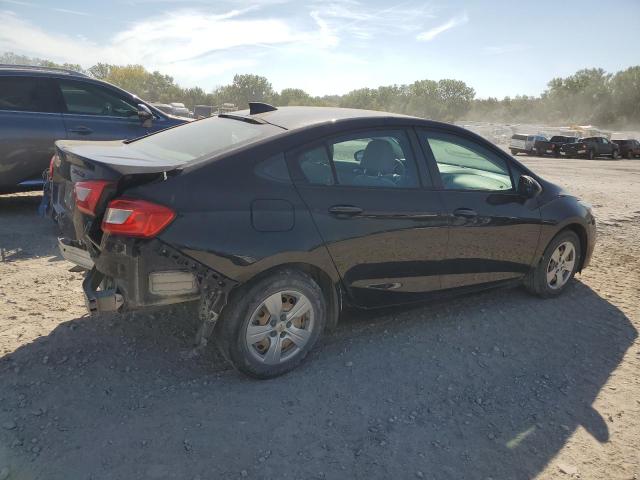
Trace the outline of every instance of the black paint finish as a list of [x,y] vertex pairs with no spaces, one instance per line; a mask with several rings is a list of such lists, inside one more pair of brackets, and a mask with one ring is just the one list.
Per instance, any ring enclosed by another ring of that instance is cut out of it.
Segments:
[[[335,285],[349,303],[367,307],[413,302],[443,294],[462,292],[520,280],[539,260],[551,239],[564,228],[574,229],[583,242],[582,266],[587,266],[595,240],[595,221],[589,209],[558,187],[542,179],[501,150],[475,134],[455,126],[389,114],[353,110],[288,107],[255,116],[267,127],[282,126],[272,135],[194,165],[185,165],[165,178],[130,187],[135,171],[134,161],[120,180],[118,194],[168,205],[178,213],[174,222],[159,235],[159,240],[240,285],[272,269],[288,265],[316,272]],[[309,185],[292,166],[289,153],[327,138],[364,129],[390,127],[407,130],[420,173],[420,188],[394,188]],[[514,189],[500,192],[443,190],[433,158],[416,143],[416,128],[443,131],[478,144],[506,160],[516,187],[520,175],[529,175],[541,184],[542,192],[532,199]],[[276,165],[264,163],[285,154],[291,178]],[[100,165],[108,165],[108,158],[95,158]]]

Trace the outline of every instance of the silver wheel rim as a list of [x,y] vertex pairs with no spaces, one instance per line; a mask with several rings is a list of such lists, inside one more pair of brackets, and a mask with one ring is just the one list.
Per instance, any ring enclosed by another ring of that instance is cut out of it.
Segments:
[[246,345],[253,358],[265,364],[274,365],[280,364],[289,360],[298,354],[309,342],[313,332],[315,314],[313,306],[307,297],[299,291],[291,290],[277,292],[264,299],[252,314],[247,326],[245,334]]
[[567,283],[571,276],[576,262],[576,251],[572,242],[563,242],[556,248],[549,261],[546,272],[547,284],[551,289],[556,290],[561,288]]

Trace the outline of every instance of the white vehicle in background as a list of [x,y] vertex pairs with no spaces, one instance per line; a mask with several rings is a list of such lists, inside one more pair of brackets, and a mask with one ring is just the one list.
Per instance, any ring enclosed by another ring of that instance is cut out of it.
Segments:
[[173,114],[177,116],[186,117],[191,117],[192,113],[188,110],[184,104],[184,103],[177,102],[173,102],[169,104],[172,108],[174,113]]
[[171,105],[160,103],[152,103],[153,106],[165,113],[172,115],[174,114]]
[[535,141],[547,141],[548,139],[541,135],[515,134],[511,138],[509,146],[512,155],[516,155],[519,153],[524,153],[530,155],[537,153],[535,150]]

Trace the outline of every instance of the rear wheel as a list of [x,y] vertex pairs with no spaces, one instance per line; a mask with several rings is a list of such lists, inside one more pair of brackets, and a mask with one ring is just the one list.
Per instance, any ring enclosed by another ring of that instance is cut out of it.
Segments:
[[518,151],[513,149],[511,149],[511,152],[512,156],[516,156],[518,153]]
[[630,149],[627,154],[627,158],[629,159],[633,159],[634,157],[633,153]]
[[270,378],[284,374],[300,364],[317,341],[326,324],[326,304],[324,296],[319,286],[312,278],[298,271],[285,270],[269,276],[245,288],[231,299],[220,320],[221,324],[214,334],[217,343],[223,354],[236,369],[248,375],[260,378]]
[[554,297],[561,294],[574,276],[579,266],[581,255],[580,242],[578,237],[574,232],[567,230],[557,235],[548,245],[542,258],[538,264],[525,278],[525,287],[532,293],[544,298]]

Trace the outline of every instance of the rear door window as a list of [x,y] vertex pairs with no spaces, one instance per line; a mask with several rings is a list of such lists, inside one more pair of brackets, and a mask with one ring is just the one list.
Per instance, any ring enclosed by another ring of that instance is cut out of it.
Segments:
[[58,111],[50,81],[44,78],[21,76],[11,77],[0,76],[0,110],[7,111],[13,111],[36,112],[49,113]]
[[58,82],[66,107],[67,113],[75,114],[130,118],[138,116],[138,107],[132,102],[126,100],[113,91],[101,86],[89,83],[70,80],[59,80]]
[[316,146],[303,150],[295,155],[295,165],[306,182],[315,185],[337,185],[360,187],[398,188],[418,188],[420,184],[418,177],[418,171],[407,134],[401,130],[372,130],[334,138]]

